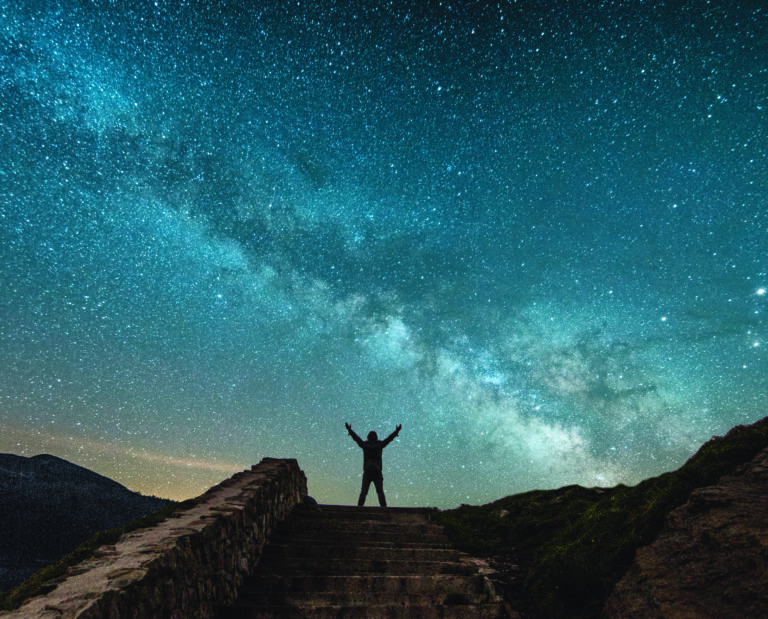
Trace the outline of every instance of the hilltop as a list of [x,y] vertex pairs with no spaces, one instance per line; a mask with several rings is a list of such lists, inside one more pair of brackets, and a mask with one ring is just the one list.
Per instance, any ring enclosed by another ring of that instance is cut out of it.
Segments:
[[[661,617],[679,607],[689,607],[695,597],[704,617],[708,611],[727,616],[726,608],[738,608],[740,617],[768,616],[768,582],[763,566],[768,550],[768,417],[748,426],[736,426],[724,436],[710,439],[680,469],[648,479],[633,487],[621,485],[611,488],[585,488],[575,485],[553,490],[540,490],[510,496],[482,506],[466,506],[434,513],[433,518],[442,525],[454,545],[469,553],[490,558],[499,572],[498,585],[509,602],[526,617]],[[730,587],[727,600],[720,596],[726,579]]]

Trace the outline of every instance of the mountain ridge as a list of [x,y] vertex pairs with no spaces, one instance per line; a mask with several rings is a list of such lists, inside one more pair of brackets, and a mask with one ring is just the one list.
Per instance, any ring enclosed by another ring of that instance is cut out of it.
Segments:
[[31,457],[2,453],[0,457],[0,557],[0,591],[17,585],[37,570],[55,561],[70,552],[97,532],[126,524],[172,503],[166,499],[142,495],[105,476],[51,454],[39,454]]
[[[576,485],[550,490],[536,490],[509,496],[481,506],[463,505],[455,509],[435,512],[433,519],[443,526],[453,545],[466,552],[489,559],[499,575],[498,587],[508,601],[526,617],[595,618],[605,616],[655,616],[646,613],[657,603],[643,584],[621,584],[626,596],[646,594],[651,601],[644,608],[645,615],[614,614],[604,605],[621,579],[634,573],[646,578],[650,568],[636,563],[641,551],[662,539],[669,529],[701,528],[702,524],[677,524],[683,513],[694,516],[703,510],[730,509],[743,522],[745,510],[753,523],[760,520],[744,506],[746,495],[717,488],[718,484],[731,485],[753,469],[762,471],[761,456],[768,456],[768,416],[749,425],[737,425],[723,436],[715,436],[703,444],[679,469],[646,479],[634,486],[619,485],[611,488],[586,488]],[[740,558],[750,561],[736,546],[710,544],[709,561],[737,563]],[[768,535],[755,525],[745,532],[729,524],[726,528],[734,538],[766,540],[760,547],[768,557]],[[758,570],[743,574],[744,583],[768,592],[768,578]],[[669,556],[658,563],[671,563],[676,550],[669,544],[654,549],[654,556]],[[730,503],[722,505],[703,503],[696,497],[728,494]],[[768,497],[768,478],[752,474],[748,481]],[[746,602],[750,593],[735,586],[731,595]],[[768,609],[768,593],[757,613],[743,616],[764,617]],[[613,600],[614,607],[629,608],[629,602]],[[681,598],[668,603],[679,609],[685,605]],[[720,533],[713,531],[703,538],[719,540]],[[703,558],[691,556],[691,570]],[[670,582],[669,591],[680,591],[684,588]],[[714,614],[700,616],[719,616],[717,604],[710,604]]]

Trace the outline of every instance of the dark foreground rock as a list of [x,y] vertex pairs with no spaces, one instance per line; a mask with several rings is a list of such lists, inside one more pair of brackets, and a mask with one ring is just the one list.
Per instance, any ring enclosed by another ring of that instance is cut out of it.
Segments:
[[688,502],[669,514],[663,531],[653,543],[638,550],[634,563],[617,586],[604,607],[604,616],[612,618],[739,617],[743,619],[768,617],[768,449],[764,449],[749,463],[740,467],[731,475],[725,476],[715,485],[697,489],[690,496]]

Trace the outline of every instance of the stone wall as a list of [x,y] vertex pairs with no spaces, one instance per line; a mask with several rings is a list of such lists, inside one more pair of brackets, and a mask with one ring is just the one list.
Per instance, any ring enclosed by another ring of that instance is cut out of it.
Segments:
[[0,614],[2,618],[123,619],[148,618],[192,619],[213,617],[216,607],[234,600],[237,588],[258,563],[262,549],[274,527],[307,493],[306,477],[294,459],[265,459],[250,469],[237,474],[201,495],[190,509],[177,513],[157,526],[127,534],[114,546],[102,547],[95,556],[72,568],[64,579],[44,597],[33,598],[16,611]]

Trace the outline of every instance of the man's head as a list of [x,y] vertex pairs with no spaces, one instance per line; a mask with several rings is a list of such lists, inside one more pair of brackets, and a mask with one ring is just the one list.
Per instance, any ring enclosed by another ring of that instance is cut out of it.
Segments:
[[367,440],[370,441],[376,441],[378,440],[377,433],[374,431],[370,431],[367,436]]

